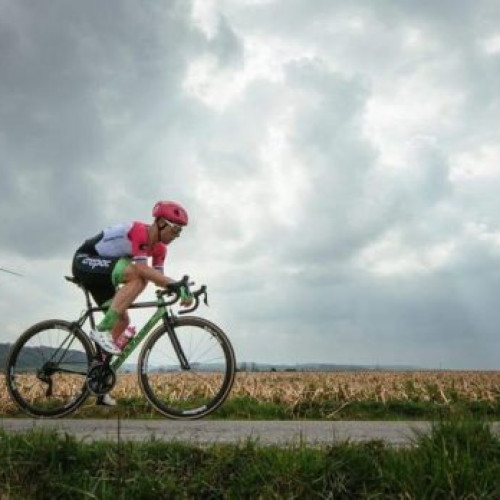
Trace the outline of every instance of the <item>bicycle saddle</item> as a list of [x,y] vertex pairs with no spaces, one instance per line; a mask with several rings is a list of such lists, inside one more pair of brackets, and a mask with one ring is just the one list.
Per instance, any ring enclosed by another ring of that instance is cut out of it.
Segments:
[[65,278],[67,281],[72,283],[82,288],[85,288],[83,283],[76,278],[71,276],[65,276]]

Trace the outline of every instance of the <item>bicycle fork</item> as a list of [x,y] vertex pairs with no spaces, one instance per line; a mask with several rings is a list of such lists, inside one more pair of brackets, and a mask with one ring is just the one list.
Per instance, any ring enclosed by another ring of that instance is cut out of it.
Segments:
[[182,370],[190,370],[191,368],[190,364],[186,357],[173,327],[171,323],[164,318],[164,325],[175,352],[179,360]]

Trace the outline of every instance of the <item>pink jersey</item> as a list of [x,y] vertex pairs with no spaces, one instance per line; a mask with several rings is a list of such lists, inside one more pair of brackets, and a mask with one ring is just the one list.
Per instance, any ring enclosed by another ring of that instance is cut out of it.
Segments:
[[95,242],[95,249],[99,256],[106,257],[131,257],[134,262],[142,262],[147,263],[148,257],[152,257],[152,266],[162,272],[167,250],[165,244],[158,242],[151,247],[148,244],[148,225],[140,222],[132,222],[134,223],[123,224],[110,227],[104,230],[100,235],[99,240]]

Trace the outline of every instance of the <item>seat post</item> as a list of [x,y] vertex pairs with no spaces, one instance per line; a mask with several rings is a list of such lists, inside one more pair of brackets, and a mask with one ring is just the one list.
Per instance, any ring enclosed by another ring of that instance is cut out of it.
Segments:
[[90,309],[93,307],[90,297],[90,293],[89,292],[86,288],[82,288],[84,292],[86,300],[87,308]]
[[70,276],[65,276],[65,279],[81,288],[84,293],[86,301],[87,311],[89,311],[89,318],[90,324],[92,329],[95,329],[95,323],[94,316],[92,312],[90,312],[93,307],[89,291],[88,290],[84,285],[75,278]]

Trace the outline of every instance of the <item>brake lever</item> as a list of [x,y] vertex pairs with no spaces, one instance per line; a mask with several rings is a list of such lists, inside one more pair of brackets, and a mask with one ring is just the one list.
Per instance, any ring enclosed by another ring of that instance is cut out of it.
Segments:
[[204,285],[200,288],[200,292],[199,295],[203,295],[203,299],[204,303],[207,307],[209,307],[208,300],[207,288],[206,285]]

